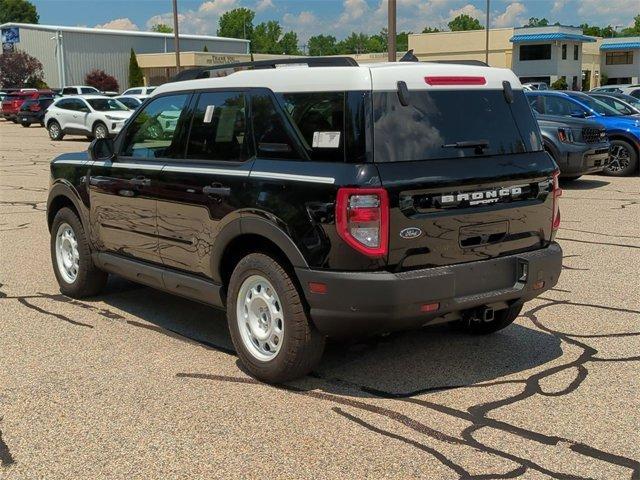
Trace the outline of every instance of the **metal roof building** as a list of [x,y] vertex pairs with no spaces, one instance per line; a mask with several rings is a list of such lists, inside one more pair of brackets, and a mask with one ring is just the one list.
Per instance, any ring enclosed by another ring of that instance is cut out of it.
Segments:
[[[50,87],[60,88],[66,85],[77,85],[84,84],[85,74],[94,69],[100,69],[116,78],[122,91],[128,87],[128,68],[131,48],[136,54],[174,52],[174,34],[137,31],[130,31],[15,23],[5,23],[0,26],[3,32],[3,41],[12,41],[14,49],[24,51],[38,59],[43,65],[44,79]],[[206,45],[209,52],[224,54],[249,54],[249,41],[245,40],[212,36],[180,34],[180,51],[202,51]]]

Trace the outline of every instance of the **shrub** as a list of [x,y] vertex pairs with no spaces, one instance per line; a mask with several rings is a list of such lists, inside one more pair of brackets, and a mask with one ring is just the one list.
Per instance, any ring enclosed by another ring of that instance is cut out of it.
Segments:
[[556,90],[566,90],[568,89],[568,85],[565,79],[561,77],[562,78],[559,78],[551,84],[551,89]]
[[42,65],[40,61],[23,51],[16,51],[14,52],[5,52],[0,55],[0,86],[7,88],[18,88],[28,86],[26,82],[33,83],[43,81],[43,76]]
[[134,51],[131,49],[130,57],[129,70],[129,87],[136,87],[143,86],[143,73],[137,62],[137,59]]
[[102,70],[96,69],[88,73],[85,77],[85,81],[86,85],[92,86],[96,88],[101,91],[119,91],[119,86],[116,78],[108,74]]

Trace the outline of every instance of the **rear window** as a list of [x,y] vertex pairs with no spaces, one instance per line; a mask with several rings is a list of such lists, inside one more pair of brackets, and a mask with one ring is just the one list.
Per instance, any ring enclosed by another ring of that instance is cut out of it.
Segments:
[[374,153],[376,162],[389,162],[486,156],[491,155],[512,154],[542,150],[542,145],[538,128],[523,92],[514,89],[514,103],[508,104],[502,90],[471,90],[411,91],[408,106],[401,105],[397,92],[373,92],[374,131]]
[[99,99],[89,99],[88,102],[94,110],[101,111],[123,111],[129,109],[123,104],[115,99],[109,98]]

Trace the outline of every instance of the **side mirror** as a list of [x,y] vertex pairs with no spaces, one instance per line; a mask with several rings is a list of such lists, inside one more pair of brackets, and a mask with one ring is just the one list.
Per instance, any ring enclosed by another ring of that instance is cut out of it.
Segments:
[[571,117],[580,118],[584,118],[587,116],[586,112],[579,110],[572,110],[570,114]]
[[84,113],[90,113],[90,109],[87,107],[82,107],[78,110]]
[[108,160],[112,160],[115,155],[115,151],[113,139],[109,138],[95,138],[91,143],[88,148],[90,159],[94,161],[99,160],[103,161]]

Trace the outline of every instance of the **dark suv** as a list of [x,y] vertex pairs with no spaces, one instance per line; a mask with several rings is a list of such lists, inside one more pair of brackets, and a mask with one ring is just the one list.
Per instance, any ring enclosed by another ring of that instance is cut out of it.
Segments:
[[321,357],[326,337],[385,332],[443,322],[458,322],[473,333],[486,334],[506,327],[517,317],[524,303],[557,284],[563,254],[554,237],[560,221],[558,167],[544,150],[540,134],[517,77],[509,70],[465,65],[402,63],[363,67],[348,59],[340,66],[331,66],[331,59],[296,60],[296,65],[257,64],[244,71],[225,65],[227,76],[164,84],[138,109],[115,139],[97,139],[85,153],[60,155],[51,164],[51,184],[47,213],[54,270],[63,293],[73,297],[95,295],[103,288],[109,273],[225,309],[232,339],[241,360],[250,373],[267,382],[281,382],[308,373]]
[[37,99],[29,99],[24,101],[19,110],[17,116],[18,122],[24,127],[30,127],[32,123],[37,123],[44,127],[44,116],[48,107],[53,103],[54,99],[51,95],[50,97],[41,96]]

